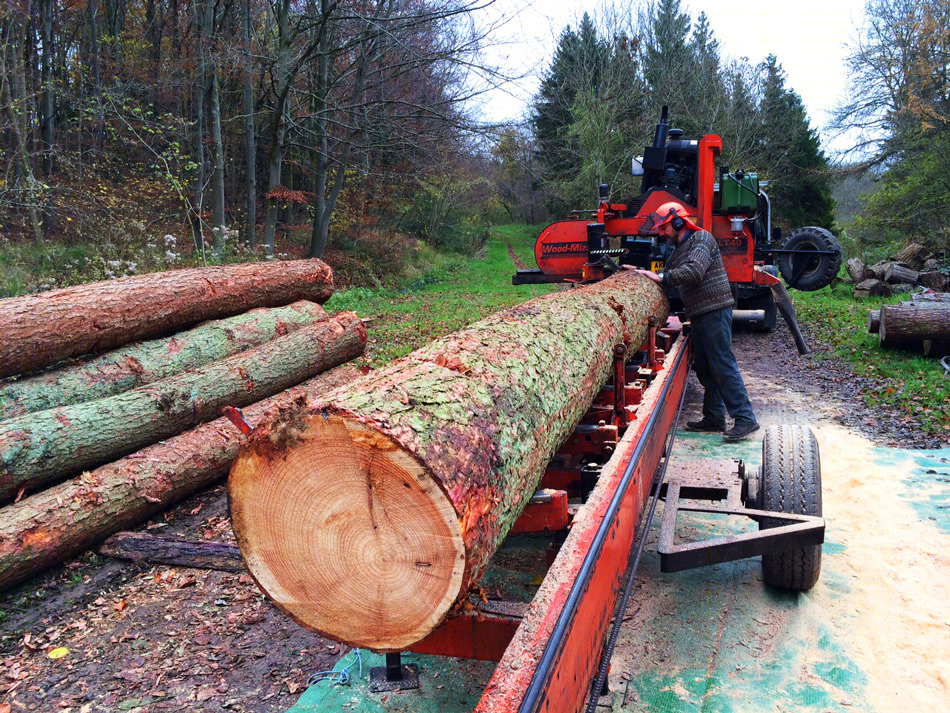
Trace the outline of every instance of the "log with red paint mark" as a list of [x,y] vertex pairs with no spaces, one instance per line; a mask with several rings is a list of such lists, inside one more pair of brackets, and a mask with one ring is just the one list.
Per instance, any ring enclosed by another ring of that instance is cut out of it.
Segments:
[[670,305],[657,284],[639,274],[625,273],[596,284],[542,297],[503,311],[437,341],[327,397],[327,404],[294,412],[257,429],[234,464],[228,484],[232,524],[250,573],[274,603],[304,626],[348,644],[383,651],[401,651],[427,636],[464,598],[538,486],[546,464],[581,419],[610,373],[616,343],[636,348],[645,340],[651,315],[664,324]]
[[38,294],[0,300],[0,377],[38,370],[64,359],[113,348],[135,341],[172,333],[205,320],[242,313],[252,308],[284,305],[303,299],[323,304],[332,294],[332,270],[320,260],[311,259],[186,269],[133,276],[102,282],[85,284]]
[[[195,492],[207,487],[227,474],[243,439],[237,428],[222,417],[28,497],[0,509],[0,590],[11,587],[56,564],[82,552],[116,532],[134,526]],[[253,424],[282,409],[288,409],[302,400],[317,401],[334,388],[360,377],[359,370],[349,365],[342,365],[287,390],[245,408],[244,415]]]
[[365,348],[366,328],[354,313],[346,312],[221,360],[114,396],[29,414],[0,423],[0,503],[26,489],[27,493],[87,468],[104,463],[218,417],[224,405],[243,406],[258,401],[359,356]]

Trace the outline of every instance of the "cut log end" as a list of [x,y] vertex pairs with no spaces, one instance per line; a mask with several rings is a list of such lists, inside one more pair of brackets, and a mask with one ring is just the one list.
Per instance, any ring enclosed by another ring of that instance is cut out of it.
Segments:
[[250,573],[275,604],[303,625],[333,639],[380,651],[400,651],[426,636],[444,617],[459,596],[467,560],[457,515],[446,494],[427,470],[390,438],[354,420],[340,416],[316,414],[281,430],[281,435],[264,434],[234,463],[229,482],[232,523]]

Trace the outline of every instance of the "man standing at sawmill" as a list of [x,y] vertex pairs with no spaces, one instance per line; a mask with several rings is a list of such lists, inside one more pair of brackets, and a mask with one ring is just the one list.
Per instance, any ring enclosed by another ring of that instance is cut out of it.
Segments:
[[[640,233],[658,234],[674,245],[666,270],[658,274],[645,270],[636,271],[665,286],[678,288],[691,328],[695,371],[705,390],[701,420],[687,422],[686,430],[704,432],[723,432],[723,440],[729,442],[741,441],[759,429],[749,398],[732,349],[732,309],[734,302],[718,245],[715,238],[691,221],[685,208],[678,202],[666,202],[648,217]],[[726,431],[726,410],[734,420],[734,426]]]

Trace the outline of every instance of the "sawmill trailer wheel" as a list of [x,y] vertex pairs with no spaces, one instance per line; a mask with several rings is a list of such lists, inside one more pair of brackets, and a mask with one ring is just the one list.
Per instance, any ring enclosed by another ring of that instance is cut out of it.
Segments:
[[[758,509],[818,517],[822,515],[820,462],[817,440],[809,427],[785,425],[769,427],[765,433],[762,445],[762,465],[759,470],[754,507]],[[788,550],[768,552],[761,555],[765,583],[773,587],[804,592],[814,586],[819,577],[821,561],[821,544],[798,547]],[[760,531],[785,524],[772,518],[759,519]]]

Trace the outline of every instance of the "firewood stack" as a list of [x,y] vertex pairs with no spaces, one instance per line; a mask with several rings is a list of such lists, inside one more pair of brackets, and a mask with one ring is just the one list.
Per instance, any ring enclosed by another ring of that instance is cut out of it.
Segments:
[[940,292],[950,289],[950,277],[938,268],[939,262],[928,249],[917,243],[911,243],[901,250],[893,259],[867,266],[858,258],[847,259],[846,268],[849,276],[855,286],[854,293],[855,298],[874,297],[887,297],[900,292],[908,292],[919,286],[928,289]]
[[252,425],[280,409],[319,399],[324,392],[360,375],[348,362],[363,353],[367,336],[360,318],[348,311],[330,317],[321,306],[333,293],[331,269],[318,259],[177,270],[79,286],[0,301],[0,376],[9,377],[0,382],[0,591],[123,530],[227,475],[242,439],[241,431],[221,415],[225,406],[244,407],[244,416]]

